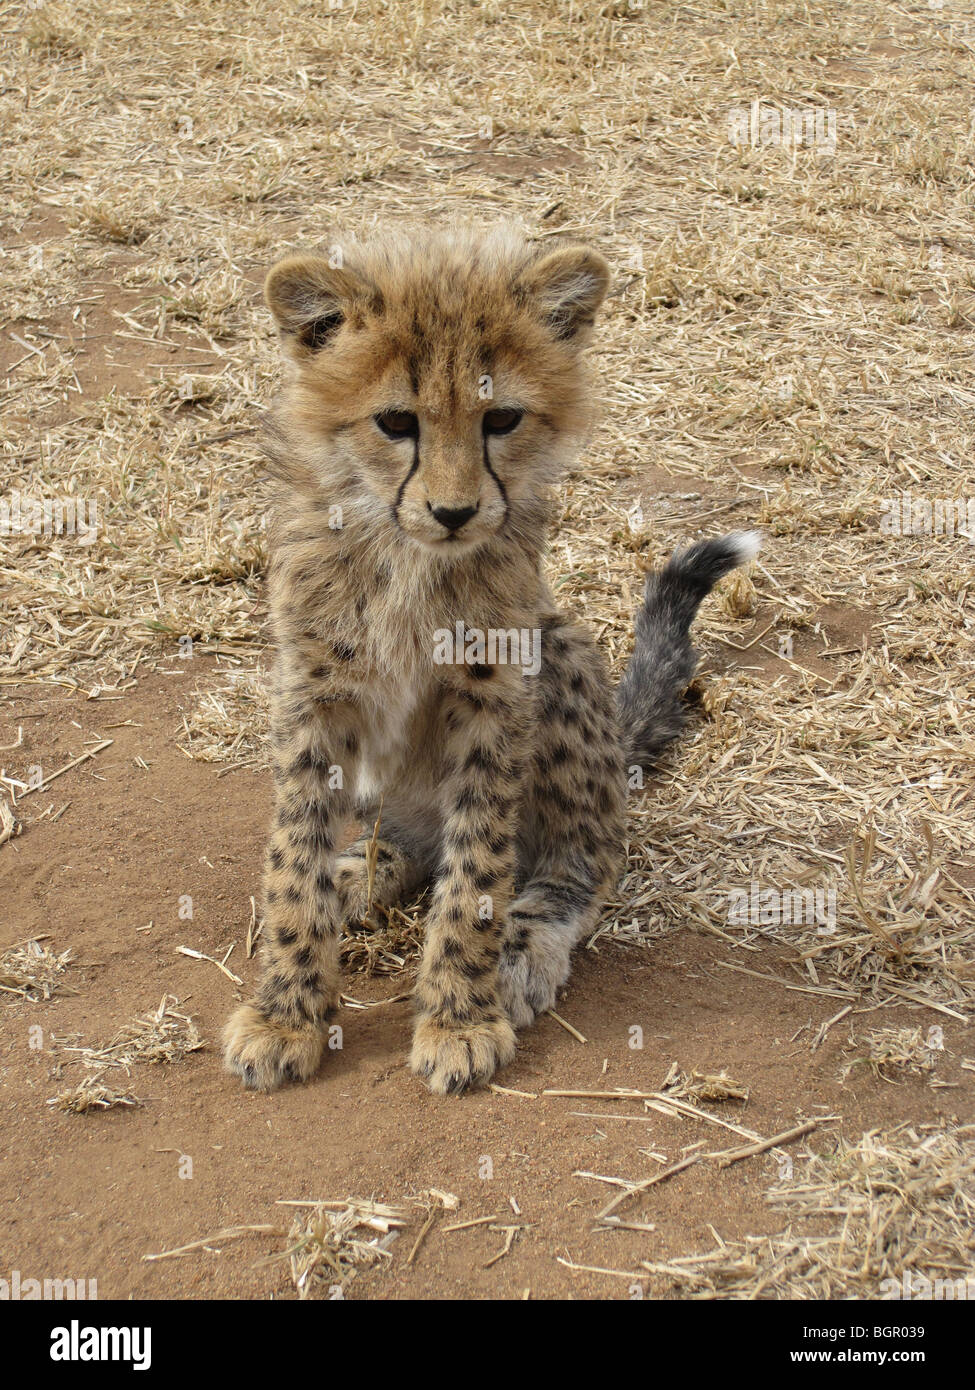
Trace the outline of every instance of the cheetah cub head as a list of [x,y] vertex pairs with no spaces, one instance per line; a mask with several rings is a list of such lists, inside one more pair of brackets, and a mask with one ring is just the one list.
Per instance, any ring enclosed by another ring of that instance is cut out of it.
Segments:
[[533,246],[509,228],[478,235],[469,231],[386,236],[373,243],[335,247],[328,257],[296,256],[277,263],[266,279],[265,294],[293,368],[280,418],[294,466],[293,480],[329,501],[343,504],[376,541],[394,539],[451,561],[500,533],[519,534],[538,522],[539,507],[577,440],[587,414],[581,352],[608,284],[609,268],[601,256],[582,245]]

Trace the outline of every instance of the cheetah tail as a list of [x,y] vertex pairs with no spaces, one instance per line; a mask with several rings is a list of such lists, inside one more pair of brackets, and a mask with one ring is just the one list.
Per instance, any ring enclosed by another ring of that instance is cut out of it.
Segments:
[[647,575],[643,602],[635,618],[635,648],[617,689],[617,711],[626,742],[629,763],[652,765],[665,747],[681,732],[683,721],[682,697],[694,673],[697,657],[690,641],[690,625],[704,597],[724,574],[756,557],[762,540],[759,532],[738,532],[697,543],[685,550],[675,552],[663,569]]

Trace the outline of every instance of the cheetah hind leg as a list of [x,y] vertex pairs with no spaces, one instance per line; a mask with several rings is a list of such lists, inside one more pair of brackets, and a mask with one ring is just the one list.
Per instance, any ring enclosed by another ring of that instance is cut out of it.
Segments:
[[572,947],[597,923],[601,904],[598,895],[582,890],[576,881],[549,877],[530,881],[511,904],[499,968],[499,991],[501,1003],[515,1029],[527,1027],[539,1015],[554,1007],[558,991],[570,977]]
[[422,883],[422,871],[406,851],[391,842],[380,838],[376,843],[376,857],[375,872],[370,893],[368,857],[373,841],[372,834],[361,837],[338,856],[335,879],[345,923],[353,927],[370,924],[368,920],[370,906],[389,907],[400,901]]

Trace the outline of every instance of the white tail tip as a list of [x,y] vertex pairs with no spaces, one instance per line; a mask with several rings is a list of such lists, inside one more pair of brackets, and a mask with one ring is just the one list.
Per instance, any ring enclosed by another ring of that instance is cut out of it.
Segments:
[[729,544],[733,549],[737,557],[736,562],[739,566],[755,559],[759,553],[763,538],[761,532],[756,530],[733,532],[727,538]]

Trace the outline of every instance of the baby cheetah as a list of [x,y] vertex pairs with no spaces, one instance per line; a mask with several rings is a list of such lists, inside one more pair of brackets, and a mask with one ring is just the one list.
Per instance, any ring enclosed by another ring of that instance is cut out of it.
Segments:
[[[271,717],[276,810],[266,861],[266,945],[257,997],[234,1013],[225,1030],[226,1064],[249,1086],[267,1089],[312,1076],[322,1059],[327,1021],[339,1001],[339,932],[369,909],[367,846],[381,814],[371,900],[387,906],[433,878],[410,1064],[437,1093],[451,1093],[486,1080],[515,1053],[515,1032],[553,1005],[569,974],[571,949],[594,924],[621,868],[628,765],[648,762],[680,729],[680,698],[694,668],[688,626],[712,583],[758,548],[751,532],[697,544],[648,580],[632,659],[615,696],[601,655],[587,630],[558,610],[540,569],[551,512],[550,492],[585,426],[587,393],[580,356],[610,278],[606,261],[582,245],[538,246],[505,230],[390,237],[328,257],[288,258],[271,269],[265,291],[291,365],[290,382],[269,433],[275,487],[269,583],[276,661]],[[369,833],[341,852],[342,831],[354,819]]]

